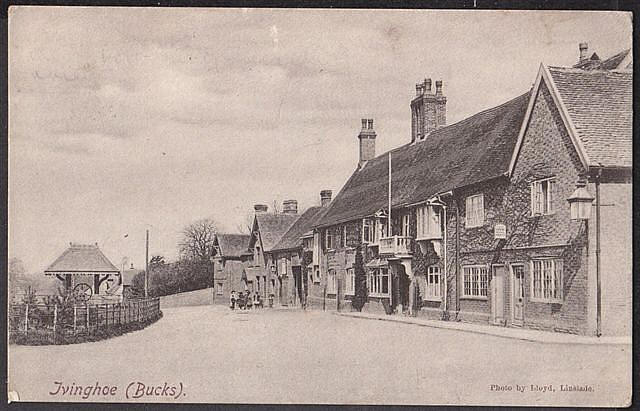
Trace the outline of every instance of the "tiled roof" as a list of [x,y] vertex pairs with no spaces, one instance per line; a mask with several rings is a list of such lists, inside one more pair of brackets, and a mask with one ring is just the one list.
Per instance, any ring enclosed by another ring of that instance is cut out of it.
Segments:
[[71,244],[68,249],[50,265],[45,271],[45,273],[67,272],[85,272],[108,273],[117,273],[119,271],[107,258],[96,245],[91,245]]
[[250,235],[246,234],[218,234],[216,235],[218,242],[218,244],[224,257],[239,257],[246,251],[248,251],[248,246],[250,238]]
[[580,62],[573,66],[574,68],[578,68],[586,70],[604,70],[625,69],[631,67],[619,67],[620,65],[625,59],[630,52],[630,48],[623,51],[609,58],[604,60],[600,60],[598,56],[594,53],[591,58],[584,61]]
[[272,248],[272,251],[279,250],[284,250],[297,248],[302,246],[302,236],[309,231],[327,209],[326,207],[311,207],[304,212],[300,217],[289,229],[282,237],[278,243]]
[[286,232],[300,216],[299,214],[279,213],[257,213],[256,217],[264,251],[271,251],[275,245],[279,242],[281,238]]
[[632,167],[632,123],[633,119],[632,106],[632,73],[624,71],[586,70],[572,68],[548,67],[549,72],[572,121],[577,129],[578,136],[585,150],[591,165],[601,164],[605,166],[622,167]]
[[[426,200],[433,195],[502,175],[508,171],[509,161],[516,143],[520,127],[526,111],[530,93],[528,92],[501,105],[484,111],[452,125],[435,130],[423,141],[405,145],[391,151],[392,173],[392,207],[406,205]],[[387,208],[388,152],[368,162],[361,170],[356,170],[330,205],[326,213],[316,225],[325,226],[373,215],[376,211]]]

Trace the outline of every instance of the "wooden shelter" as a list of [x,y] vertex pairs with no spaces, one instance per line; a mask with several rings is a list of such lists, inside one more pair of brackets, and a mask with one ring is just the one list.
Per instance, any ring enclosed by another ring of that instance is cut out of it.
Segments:
[[122,293],[123,287],[121,273],[100,250],[97,244],[91,245],[70,243],[68,248],[44,271],[45,275],[54,275],[63,282],[66,290],[74,292],[81,298],[90,303],[114,303],[122,301]]

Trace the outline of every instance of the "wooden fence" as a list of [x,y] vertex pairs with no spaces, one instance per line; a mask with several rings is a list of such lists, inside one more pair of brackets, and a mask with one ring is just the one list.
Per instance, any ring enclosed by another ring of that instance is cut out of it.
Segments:
[[125,329],[130,325],[153,321],[161,315],[159,298],[126,300],[122,303],[81,305],[75,304],[56,305],[39,303],[31,304],[22,303],[9,305],[9,330],[10,336],[27,335],[35,333],[40,334],[43,338],[55,344],[58,337],[64,337],[95,334],[101,331]]

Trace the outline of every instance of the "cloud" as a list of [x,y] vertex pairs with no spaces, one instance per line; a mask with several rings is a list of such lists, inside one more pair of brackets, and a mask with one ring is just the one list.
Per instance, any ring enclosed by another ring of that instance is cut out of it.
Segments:
[[[11,9],[9,37],[10,252],[36,267],[46,265],[70,241],[106,241],[105,252],[117,262],[124,254],[143,262],[136,236],[152,225],[152,251],[171,257],[180,228],[192,220],[211,215],[230,228],[241,222],[254,203],[297,198],[301,208],[317,203],[319,190],[327,188],[337,193],[356,165],[360,118],[375,118],[378,154],[408,141],[410,133],[410,103],[415,83],[426,77],[444,80],[449,124],[505,101],[530,88],[540,61],[566,65],[577,59],[577,43],[586,39],[602,58],[631,45],[630,18],[618,13],[552,13],[389,10],[183,9],[139,8],[15,8]],[[130,244],[116,241],[125,231],[131,234]]]

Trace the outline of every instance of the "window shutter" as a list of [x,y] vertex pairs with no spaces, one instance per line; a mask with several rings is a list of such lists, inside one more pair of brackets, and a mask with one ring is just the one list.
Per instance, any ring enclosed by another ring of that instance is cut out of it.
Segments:
[[482,194],[478,196],[477,219],[477,225],[483,225],[484,221],[484,197]]

